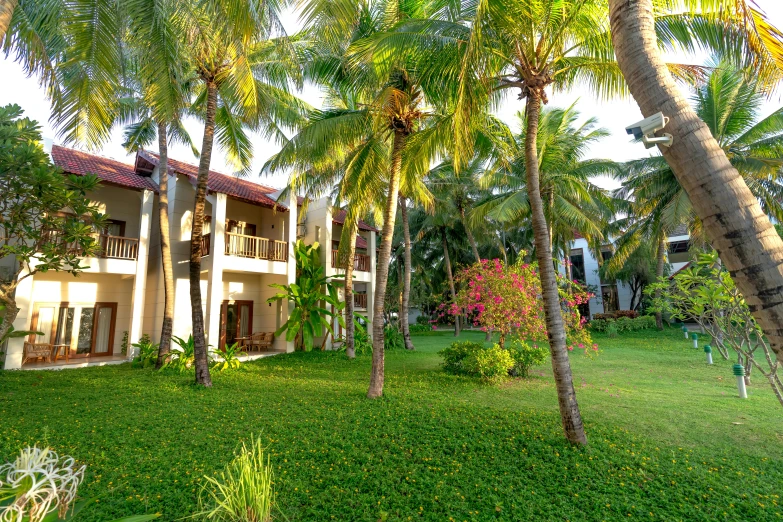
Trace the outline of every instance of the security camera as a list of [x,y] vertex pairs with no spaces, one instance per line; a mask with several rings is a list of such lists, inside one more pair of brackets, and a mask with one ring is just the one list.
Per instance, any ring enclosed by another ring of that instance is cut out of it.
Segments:
[[640,140],[644,143],[646,149],[652,148],[656,145],[660,145],[668,147],[672,145],[673,137],[669,133],[662,136],[655,136],[655,132],[662,130],[668,122],[669,118],[665,117],[662,112],[656,114],[625,128],[628,135],[633,135],[635,139]]

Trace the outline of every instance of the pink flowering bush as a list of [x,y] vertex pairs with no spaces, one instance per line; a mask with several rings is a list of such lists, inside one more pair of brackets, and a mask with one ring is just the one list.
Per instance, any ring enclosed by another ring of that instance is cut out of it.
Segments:
[[[462,271],[457,277],[460,288],[455,302],[443,306],[452,315],[465,314],[475,327],[499,333],[501,347],[509,335],[532,341],[547,341],[547,334],[540,282],[536,264],[519,263],[508,266],[498,259],[481,261]],[[578,310],[579,305],[586,303],[594,296],[578,284],[558,275],[558,284],[561,303],[561,309],[568,341],[569,352],[578,349],[588,353],[597,350],[597,346],[592,342],[589,331],[585,327],[586,319],[581,317]]]

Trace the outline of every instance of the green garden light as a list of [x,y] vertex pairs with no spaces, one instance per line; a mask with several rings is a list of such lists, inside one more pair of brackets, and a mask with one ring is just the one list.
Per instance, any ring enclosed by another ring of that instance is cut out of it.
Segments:
[[693,346],[694,348],[698,348],[698,335],[697,333],[693,333],[691,336],[691,337],[693,341]]
[[712,356],[711,351],[712,353],[711,346],[709,345],[705,345],[704,350],[706,356],[708,366],[713,364]]
[[684,336],[687,341],[688,338],[688,330],[687,326],[683,324],[682,329]]
[[737,385],[740,399],[747,399],[747,393],[745,383],[745,369],[743,365],[739,364],[735,364],[733,367],[733,372],[737,379]]

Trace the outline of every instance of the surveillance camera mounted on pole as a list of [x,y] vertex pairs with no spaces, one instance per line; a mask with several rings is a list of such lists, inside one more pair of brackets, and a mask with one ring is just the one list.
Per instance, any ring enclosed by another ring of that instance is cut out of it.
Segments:
[[669,118],[665,117],[662,112],[656,114],[629,126],[625,128],[628,135],[633,135],[635,139],[640,140],[644,143],[646,149],[650,149],[656,145],[661,145],[667,147],[671,146],[673,139],[671,134],[665,133],[661,136],[656,136],[655,132],[662,130],[668,122]]

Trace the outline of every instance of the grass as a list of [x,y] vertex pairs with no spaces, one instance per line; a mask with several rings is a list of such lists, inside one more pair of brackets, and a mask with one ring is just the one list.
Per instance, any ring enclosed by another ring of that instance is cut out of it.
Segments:
[[[89,465],[82,496],[105,493],[81,521],[103,521],[123,515],[160,511],[168,521],[194,513],[204,475],[214,475],[229,462],[238,446],[256,433],[263,440],[274,466],[278,520],[398,521],[403,520],[781,520],[780,494],[783,473],[783,412],[765,382],[755,378],[748,400],[738,400],[731,364],[715,353],[716,365],[707,367],[702,350],[694,350],[678,330],[661,333],[638,332],[613,339],[595,336],[603,352],[594,360],[572,353],[574,378],[590,442],[586,448],[571,448],[562,438],[552,373],[547,365],[534,369],[532,378],[491,386],[440,372],[437,351],[454,339],[449,333],[413,337],[418,351],[387,354],[385,398],[372,402],[365,398],[370,366],[369,356],[350,361],[335,353],[288,354],[246,364],[239,370],[213,375],[213,390],[194,389],[188,376],[163,375],[125,365],[54,372],[0,372],[0,460],[7,459],[27,444],[47,444]],[[465,331],[462,337],[481,341],[483,334]]]

